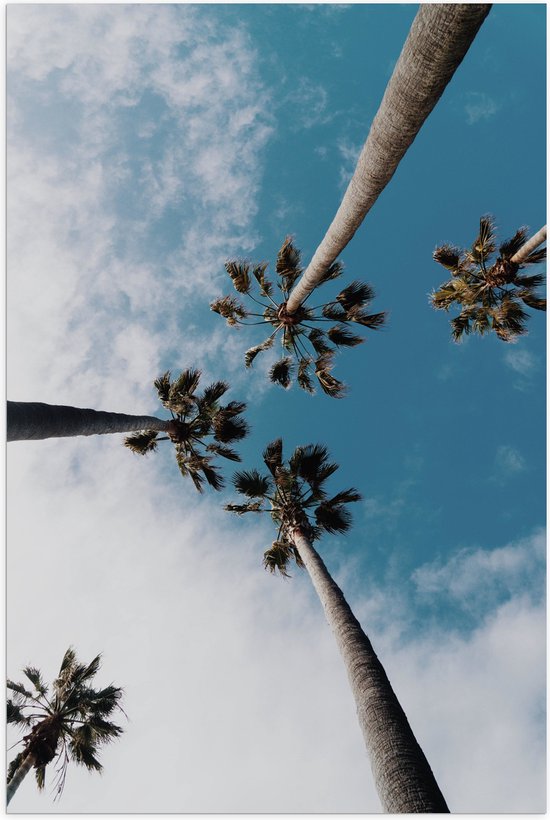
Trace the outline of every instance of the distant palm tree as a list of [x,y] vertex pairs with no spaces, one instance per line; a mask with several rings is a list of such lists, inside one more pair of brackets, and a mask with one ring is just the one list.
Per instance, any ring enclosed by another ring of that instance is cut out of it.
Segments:
[[[491,216],[483,216],[480,221],[480,231],[471,248],[463,251],[448,244],[436,248],[432,258],[451,272],[452,277],[430,296],[433,308],[447,310],[455,304],[461,307],[460,314],[451,320],[453,338],[458,342],[464,334],[477,333],[482,335],[493,330],[502,341],[510,341],[525,333],[528,316],[521,303],[536,310],[546,310],[546,301],[536,293],[536,288],[543,284],[545,279],[543,273],[527,276],[519,273],[525,266],[541,262],[546,258],[546,249],[533,249],[538,246],[526,241],[527,228],[520,228],[513,237],[502,244],[499,249],[499,255],[491,264],[490,260],[496,249],[494,222]],[[544,237],[538,240],[538,244],[544,241]]]
[[324,275],[350,241],[392,176],[463,59],[490,9],[491,4],[422,4],[415,18],[359,158],[355,171],[336,214],[305,272],[288,299],[287,313],[294,314],[308,294],[324,280]]
[[[276,271],[281,280],[277,284],[282,296],[276,299],[272,284],[266,277],[267,263],[256,264],[253,268],[245,261],[228,261],[225,266],[237,292],[248,296],[257,307],[249,310],[234,297],[228,296],[215,300],[211,305],[211,309],[225,318],[230,326],[267,323],[272,331],[262,343],[245,352],[245,364],[248,368],[260,352],[272,347],[276,336],[280,331],[283,350],[288,354],[274,364],[270,371],[270,380],[288,389],[297,367],[297,384],[309,393],[314,393],[313,372],[324,393],[338,399],[345,395],[345,385],[330,374],[337,347],[351,347],[362,343],[365,339],[350,332],[348,326],[353,323],[376,330],[384,325],[386,313],[368,313],[368,306],[374,297],[374,292],[370,285],[355,280],[331,301],[313,308],[302,306],[292,315],[287,314],[286,303],[291,286],[301,274],[300,253],[288,236],[277,255]],[[334,280],[342,274],[343,266],[335,261],[325,273],[322,282]],[[252,291],[254,279],[258,287],[260,299],[254,296]],[[335,323],[325,331],[317,325]],[[246,322],[251,316],[255,321]]]
[[54,681],[50,692],[44,683],[39,670],[28,666],[22,671],[32,685],[32,690],[27,689],[26,685],[8,680],[7,687],[14,694],[7,700],[7,722],[31,731],[22,738],[23,749],[9,765],[7,779],[7,804],[29,771],[34,767],[39,790],[45,786],[45,767],[56,758],[56,797],[62,793],[69,761],[83,765],[89,770],[101,771],[102,766],[97,757],[100,747],[118,737],[124,730],[108,719],[117,708],[122,711],[119,702],[123,689],[112,685],[99,689],[92,688],[91,683],[100,666],[100,654],[87,665],[79,663],[73,649],[69,648],[65,654],[57,677]]
[[[144,455],[157,449],[158,441],[171,440],[175,446],[177,464],[182,475],[191,478],[197,490],[202,493],[204,480],[217,491],[225,484],[217,469],[212,466],[212,458],[219,456],[234,461],[241,461],[240,456],[227,445],[243,438],[248,434],[248,425],[241,415],[246,408],[245,403],[233,401],[221,406],[218,401],[230,387],[226,382],[218,381],[207,387],[202,394],[196,393],[202,371],[194,369],[186,369],[173,381],[169,370],[154,382],[161,403],[172,415],[167,437],[159,438],[156,429],[147,429],[125,438],[124,444],[135,453]],[[209,436],[213,439],[207,443]]]
[[262,456],[270,474],[261,474],[256,470],[237,472],[233,480],[236,490],[248,499],[242,504],[229,504],[224,508],[237,514],[268,512],[278,528],[276,539],[264,554],[264,567],[287,577],[290,561],[307,570],[322,604],[344,660],[357,708],[359,721],[369,754],[376,785],[384,810],[391,813],[448,812],[445,800],[373,647],[313,545],[323,532],[333,533],[348,531],[352,518],[345,505],[361,498],[353,487],[328,498],[324,483],[337,469],[337,464],[329,462],[326,448],[318,445],[298,447],[285,465],[282,458],[282,440],[278,439],[267,446]]

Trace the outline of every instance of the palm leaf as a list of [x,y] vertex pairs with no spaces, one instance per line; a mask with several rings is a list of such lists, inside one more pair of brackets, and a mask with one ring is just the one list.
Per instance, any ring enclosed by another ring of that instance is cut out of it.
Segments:
[[218,400],[226,393],[229,388],[229,384],[224,381],[217,381],[208,386],[200,399],[200,406],[209,408],[215,405]]
[[269,336],[265,341],[258,345],[247,350],[245,354],[245,366],[250,367],[253,361],[257,355],[261,352],[271,348],[275,340],[275,336]]
[[518,229],[512,238],[506,240],[500,245],[499,250],[500,255],[505,259],[510,259],[525,243],[527,239],[527,227],[523,227]]
[[461,254],[460,250],[456,247],[448,244],[445,244],[435,249],[433,255],[433,259],[440,264],[452,272],[457,272]]
[[387,312],[381,312],[373,314],[367,313],[364,309],[358,308],[352,308],[346,313],[345,320],[356,322],[373,330],[380,329],[385,323],[387,319]]
[[229,296],[225,296],[214,301],[210,304],[210,309],[225,318],[229,326],[233,326],[243,319],[247,318],[249,314],[245,307],[233,297]]
[[172,384],[170,391],[169,400],[173,400],[173,396],[178,398],[181,396],[187,397],[193,395],[199,384],[201,373],[201,369],[189,368],[182,371],[176,380]]
[[345,532],[350,528],[352,521],[351,513],[344,507],[339,505],[331,505],[321,502],[315,511],[315,518],[317,525],[327,532],[332,533],[341,533]]
[[156,439],[159,434],[155,431],[140,431],[132,434],[124,438],[124,445],[136,454],[143,455],[154,451],[157,449],[158,443]]
[[315,364],[316,369],[315,374],[320,384],[323,391],[332,398],[343,398],[346,394],[346,389],[345,385],[330,374],[330,370],[332,367],[332,359],[329,355],[325,355],[318,358]]
[[338,346],[343,346],[352,347],[360,344],[366,341],[361,337],[357,336],[348,331],[345,325],[337,325],[328,329],[328,337],[332,343]]
[[517,292],[517,296],[522,299],[525,304],[530,307],[537,310],[546,310],[546,299],[538,296],[529,290],[522,290]]
[[25,689],[25,688],[22,684],[14,682],[8,679],[6,683],[7,688],[18,693],[19,694],[29,698],[34,701],[35,700],[31,692]]
[[283,443],[281,438],[278,438],[267,445],[263,453],[263,458],[264,462],[273,476],[276,476],[279,470],[282,466],[282,453]]
[[41,676],[40,671],[36,668],[28,666],[22,670],[25,675],[31,682],[34,686],[36,691],[43,695],[47,693],[47,688],[44,683]]
[[495,250],[494,220],[491,216],[487,215],[480,218],[480,228],[479,233],[472,247],[470,254],[472,258],[475,262],[481,262],[486,260]]
[[309,368],[312,363],[312,359],[308,358],[302,358],[299,363],[297,377],[298,385],[304,390],[312,394],[315,392],[314,386],[309,374]]
[[375,294],[373,289],[369,284],[358,281],[353,281],[350,285],[340,292],[336,298],[346,312],[351,308],[356,307],[362,307],[373,299]]
[[260,474],[257,470],[235,472],[233,478],[233,485],[238,492],[251,498],[265,498],[270,491],[271,487],[271,480],[267,477]]
[[282,289],[288,292],[302,272],[300,265],[300,253],[293,244],[291,237],[287,237],[277,255],[276,267],[276,271],[282,280]]
[[540,248],[533,251],[520,263],[520,267],[530,264],[535,264],[541,262],[545,260],[547,255],[547,248]]
[[253,270],[253,274],[258,283],[260,287],[260,294],[266,297],[271,297],[273,287],[271,283],[267,280],[265,276],[265,272],[268,266],[267,263],[262,263],[255,266]]
[[247,504],[238,505],[236,504],[227,504],[224,506],[224,510],[236,513],[237,515],[241,515],[247,512],[253,511],[254,512],[262,512],[261,502],[251,502]]
[[213,420],[214,440],[227,444],[240,440],[248,434],[249,430],[247,422],[231,411],[229,405],[217,413]]
[[279,384],[286,389],[290,386],[291,380],[294,370],[294,366],[291,359],[289,357],[285,357],[274,364],[270,370],[269,375],[270,381],[273,383]]
[[340,277],[343,273],[344,267],[342,263],[338,261],[334,261],[329,267],[323,274],[320,280],[319,279],[319,284],[322,284]]
[[241,458],[239,454],[233,449],[219,444],[214,444],[212,443],[206,446],[206,450],[215,454],[222,457],[235,462],[240,462]]
[[287,568],[289,562],[294,555],[292,547],[288,542],[278,541],[274,541],[269,549],[265,552],[263,561],[265,569],[274,574],[278,573],[284,577],[290,577]]
[[319,329],[315,328],[308,333],[308,338],[317,354],[322,355],[332,352],[332,348],[326,343],[327,336],[325,332]]
[[522,275],[517,275],[514,279],[514,283],[524,288],[534,289],[535,288],[543,285],[545,281],[545,277],[544,274],[535,274],[530,276]]
[[234,287],[239,293],[248,294],[250,290],[251,282],[249,274],[249,266],[246,262],[229,261],[225,263],[225,267],[232,280]]
[[324,317],[334,321],[342,322],[346,320],[346,313],[339,304],[330,303],[323,306],[322,311],[323,318]]
[[168,370],[154,381],[154,385],[157,391],[159,399],[164,406],[168,402],[169,398],[171,383],[170,378],[172,373]]

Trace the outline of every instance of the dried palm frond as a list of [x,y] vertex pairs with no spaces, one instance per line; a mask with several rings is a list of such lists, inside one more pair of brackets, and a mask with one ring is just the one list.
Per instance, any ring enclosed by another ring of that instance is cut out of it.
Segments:
[[224,264],[227,272],[231,278],[235,288],[239,293],[246,294],[250,292],[251,282],[249,272],[249,266],[246,262],[229,261]]
[[132,434],[124,438],[124,445],[136,454],[143,455],[155,451],[158,445],[157,439],[158,433],[155,431],[140,431]]
[[337,325],[330,328],[327,334],[331,342],[337,346],[341,346],[352,347],[362,343],[365,341],[362,337],[355,335],[348,331],[345,325]]
[[291,382],[291,378],[294,368],[292,361],[289,357],[285,357],[274,364],[269,372],[269,377],[271,382],[279,384],[284,388],[288,388]]
[[229,326],[233,326],[249,316],[248,312],[241,303],[237,301],[234,297],[226,296],[213,301],[210,305],[211,310],[219,314],[226,319]]
[[346,312],[351,308],[356,307],[361,307],[373,300],[375,294],[373,289],[369,284],[358,281],[354,281],[339,293],[336,299]]

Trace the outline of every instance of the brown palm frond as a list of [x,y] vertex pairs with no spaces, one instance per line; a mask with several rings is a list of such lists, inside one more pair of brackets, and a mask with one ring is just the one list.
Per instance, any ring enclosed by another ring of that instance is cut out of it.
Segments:
[[340,505],[330,505],[322,501],[315,510],[315,519],[318,526],[329,533],[342,533],[350,529],[352,519],[351,515],[347,509]]
[[253,270],[253,274],[259,285],[261,295],[269,298],[272,296],[273,286],[271,282],[266,279],[265,274],[268,266],[267,263],[262,263],[255,266]]
[[284,577],[291,577],[287,571],[288,564],[291,558],[294,557],[295,551],[290,543],[285,541],[274,541],[269,549],[265,551],[263,561],[265,569],[274,574],[278,573]]
[[344,310],[347,311],[354,307],[362,307],[374,299],[375,294],[373,288],[368,284],[356,280],[340,292],[336,298]]
[[248,294],[251,286],[251,282],[249,273],[250,267],[246,262],[232,261],[226,261],[225,266],[226,270],[230,277],[237,292],[244,294]]
[[526,265],[539,263],[546,260],[547,254],[547,248],[540,248],[531,252],[520,264],[520,269]]
[[343,322],[346,320],[346,311],[338,304],[330,303],[323,306],[322,311],[323,317],[334,321]]
[[433,253],[433,259],[440,264],[452,272],[457,271],[461,255],[460,250],[456,247],[449,244],[445,244],[435,249]]
[[315,374],[320,384],[323,391],[332,398],[343,398],[346,394],[346,388],[344,384],[332,376],[330,372],[333,365],[332,359],[329,355],[319,356],[315,363]]
[[332,348],[326,344],[327,336],[325,332],[319,329],[315,328],[308,333],[308,338],[317,354],[322,355],[332,352]]
[[133,452],[137,454],[142,455],[155,451],[158,445],[157,439],[158,433],[155,431],[140,431],[132,434],[124,438],[124,445]]
[[261,475],[256,469],[248,471],[240,471],[235,473],[232,480],[235,488],[238,492],[251,498],[264,498],[270,492],[271,486],[271,478]]
[[260,344],[247,350],[245,354],[245,365],[247,368],[250,367],[256,357],[259,353],[264,351],[272,347],[276,338],[273,334]]
[[214,408],[219,400],[229,389],[229,384],[224,381],[217,381],[208,386],[204,391],[201,398],[198,401],[202,409],[203,408]]
[[344,346],[351,347],[362,343],[366,340],[359,336],[355,335],[348,331],[345,325],[336,325],[328,330],[327,335],[331,342],[337,346]]
[[344,268],[343,264],[338,261],[334,261],[325,272],[320,280],[319,285],[324,283],[330,281],[334,280],[342,275]]
[[358,308],[351,308],[346,315],[346,320],[358,323],[373,330],[377,330],[384,326],[387,320],[388,312],[382,312],[371,314],[366,313],[365,310]]
[[251,502],[247,504],[228,504],[224,505],[224,510],[235,513],[238,515],[242,515],[248,512],[262,512],[262,502],[261,501],[257,502]]
[[526,242],[528,234],[528,228],[523,227],[517,230],[512,238],[506,240],[500,245],[499,250],[500,255],[505,259],[510,259]]
[[236,462],[241,462],[241,457],[237,452],[231,448],[218,444],[211,443],[206,446],[206,451],[214,453],[214,454],[229,460]]
[[282,281],[282,289],[288,293],[303,271],[300,265],[300,253],[293,243],[292,238],[287,236],[277,255],[276,270]]
[[516,295],[529,307],[533,309],[546,311],[546,299],[538,296],[528,289],[516,291]]
[[491,216],[487,215],[480,218],[480,228],[479,233],[474,243],[470,252],[470,256],[476,263],[480,263],[487,259],[494,252],[496,247],[495,243],[494,220]]
[[230,296],[226,296],[215,300],[210,304],[210,308],[213,312],[217,313],[226,319],[228,326],[235,326],[240,320],[245,319],[249,316],[249,312],[245,308],[236,298]]
[[291,380],[294,370],[294,366],[291,358],[285,357],[274,364],[270,370],[269,375],[270,381],[280,385],[286,389],[290,386]]
[[154,381],[154,385],[157,391],[159,399],[164,406],[168,404],[171,384],[171,372],[168,370]]
[[309,373],[309,369],[313,362],[312,358],[302,358],[299,362],[297,377],[297,381],[299,386],[306,391],[312,394],[315,392],[314,386]]
[[216,415],[213,420],[213,431],[215,440],[227,444],[243,439],[248,433],[249,429],[247,422],[238,416],[231,413],[226,410],[222,409]]
[[281,438],[278,438],[267,445],[262,455],[264,462],[272,474],[272,475],[276,476],[278,471],[282,465],[282,450],[283,444]]

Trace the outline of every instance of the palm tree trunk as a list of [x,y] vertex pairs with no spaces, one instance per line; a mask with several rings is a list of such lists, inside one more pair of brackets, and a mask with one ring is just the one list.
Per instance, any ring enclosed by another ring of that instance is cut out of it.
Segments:
[[426,758],[415,738],[406,716],[377,657],[371,644],[345,599],[342,592],[333,580],[320,556],[300,529],[296,528],[291,535],[293,542],[301,557],[323,606],[328,620],[344,660],[357,708],[359,721],[369,754],[376,787],[384,810],[389,813],[447,813],[449,810]]
[[512,263],[521,264],[530,253],[546,240],[547,234],[546,224],[519,249],[516,253],[510,260]]
[[150,416],[139,416],[91,410],[59,405],[52,405],[36,402],[17,402],[7,401],[7,441],[44,439],[48,438],[115,433],[147,430],[168,431],[172,420],[164,420]]
[[334,219],[305,272],[291,294],[287,304],[287,313],[294,313],[306,297],[319,283],[323,275],[352,238],[366,215],[393,175],[397,167],[460,64],[490,9],[490,4],[427,4],[421,6],[415,18],[359,158],[356,169]]
[[25,777],[35,764],[36,756],[33,752],[29,752],[25,757],[9,782],[7,786],[6,797],[6,805],[9,803],[18,788]]

